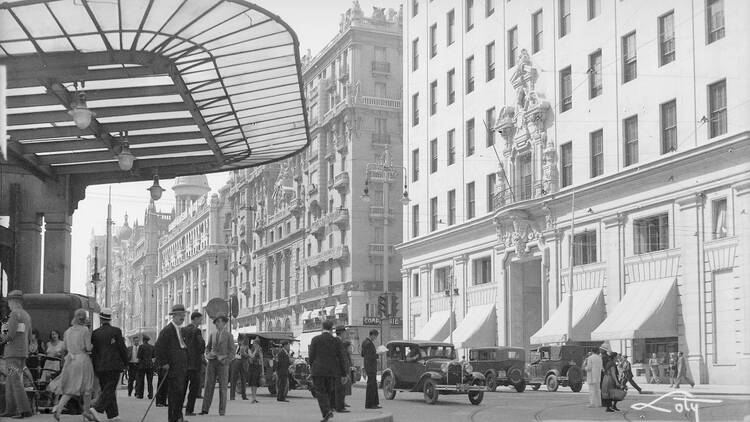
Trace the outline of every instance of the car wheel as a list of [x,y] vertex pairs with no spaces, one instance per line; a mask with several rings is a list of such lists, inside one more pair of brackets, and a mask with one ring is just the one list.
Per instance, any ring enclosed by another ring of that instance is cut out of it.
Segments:
[[486,381],[486,385],[487,391],[492,392],[496,391],[497,387],[497,377],[493,372],[489,372],[485,375]]
[[532,388],[535,392],[536,391],[540,389],[540,384],[534,384],[533,386],[532,384]]
[[437,402],[439,393],[437,389],[436,383],[431,378],[427,378],[423,384],[423,389],[424,399],[427,404],[434,404]]
[[573,392],[580,392],[582,388],[582,382],[579,381],[571,385],[570,387]]
[[[483,400],[484,395],[484,391],[472,391],[467,394],[469,395],[468,396],[469,400],[472,405],[479,405]],[[479,380],[475,380],[472,384],[473,385],[480,385],[481,387],[481,383]]]
[[394,400],[396,393],[395,388],[395,381],[392,375],[385,375],[382,380],[382,388],[385,399],[390,400]]
[[508,373],[508,378],[511,384],[514,385],[519,383],[523,381],[524,380],[523,376],[524,374],[522,369],[517,367],[515,367],[510,369]]
[[525,391],[526,387],[526,385],[525,380],[521,380],[521,382],[514,385],[515,390],[520,393]]
[[558,380],[556,375],[552,374],[547,377],[546,382],[547,391],[554,392],[558,390],[559,384]]

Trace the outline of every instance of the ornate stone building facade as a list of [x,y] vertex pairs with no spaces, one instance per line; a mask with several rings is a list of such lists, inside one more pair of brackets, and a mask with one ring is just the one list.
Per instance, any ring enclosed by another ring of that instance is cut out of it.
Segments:
[[[401,205],[384,212],[382,187],[374,179],[371,188],[372,203],[363,203],[359,198],[365,186],[367,162],[374,161],[390,146],[396,162],[401,161],[401,13],[375,7],[372,16],[366,16],[356,1],[342,16],[340,31],[318,56],[304,58],[305,91],[313,141],[304,153],[273,165],[235,172],[229,188],[233,212],[231,232],[233,284],[240,293],[241,315],[239,319],[240,330],[282,330],[297,333],[318,331],[323,319],[334,319],[341,325],[361,326],[366,316],[375,316],[378,293],[382,293],[383,218],[390,222],[389,244],[401,242]],[[390,256],[390,291],[399,291],[398,272],[401,260],[395,253]],[[390,204],[397,204],[402,194],[400,174],[389,197]]]
[[651,352],[663,359],[670,351],[684,351],[693,376],[700,383],[738,383],[735,373],[750,370],[750,309],[749,272],[750,123],[749,82],[741,73],[749,58],[741,57],[737,66],[722,66],[722,53],[748,49],[747,31],[723,17],[749,14],[749,6],[741,2],[712,2],[701,14],[694,14],[690,4],[671,1],[645,6],[638,2],[580,2],[535,0],[520,2],[408,2],[404,41],[408,67],[404,73],[406,106],[404,152],[410,172],[411,209],[404,214],[405,242],[396,249],[403,255],[402,283],[406,299],[404,337],[445,340],[453,330],[453,341],[460,347],[487,345],[529,346],[536,344],[609,342],[613,349],[631,356],[637,373],[642,374]]

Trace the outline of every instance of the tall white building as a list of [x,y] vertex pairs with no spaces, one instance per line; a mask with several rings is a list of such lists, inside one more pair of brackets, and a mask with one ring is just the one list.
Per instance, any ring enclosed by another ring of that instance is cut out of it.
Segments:
[[[643,0],[440,0],[408,0],[404,25],[404,151],[412,202],[404,217],[404,243],[397,248],[403,257],[404,337],[447,340],[453,327],[456,346],[608,342],[613,349],[631,356],[637,373],[643,373],[650,353],[686,352],[693,377],[701,383],[739,383],[738,373],[750,372],[750,83],[745,71],[750,61],[750,32],[744,23],[750,16],[750,3],[738,0],[649,1]],[[572,262],[572,330],[568,332],[568,293]]]

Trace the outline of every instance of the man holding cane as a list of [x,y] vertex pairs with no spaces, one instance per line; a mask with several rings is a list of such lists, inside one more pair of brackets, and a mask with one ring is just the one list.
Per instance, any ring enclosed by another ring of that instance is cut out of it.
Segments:
[[166,380],[168,395],[168,422],[184,422],[182,411],[184,399],[185,381],[187,369],[187,346],[181,335],[181,326],[185,319],[186,310],[183,304],[175,304],[170,312],[171,320],[159,333],[155,346],[155,354],[158,361],[162,365],[161,369],[166,373]]

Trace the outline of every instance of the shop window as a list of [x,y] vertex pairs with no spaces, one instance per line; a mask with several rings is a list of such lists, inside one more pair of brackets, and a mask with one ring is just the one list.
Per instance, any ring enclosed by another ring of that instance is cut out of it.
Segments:
[[473,262],[473,284],[477,285],[489,283],[492,281],[491,258],[489,257],[484,257],[479,259],[475,259]]
[[712,212],[713,222],[712,226],[713,230],[712,235],[713,239],[718,239],[726,237],[728,235],[727,222],[727,198],[723,198],[712,201]]

